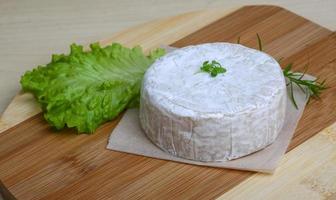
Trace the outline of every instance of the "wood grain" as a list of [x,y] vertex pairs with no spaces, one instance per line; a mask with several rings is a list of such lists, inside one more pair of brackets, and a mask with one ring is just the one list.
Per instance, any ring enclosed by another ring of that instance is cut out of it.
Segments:
[[[247,172],[196,166],[154,159],[105,150],[108,136],[120,118],[105,124],[92,135],[76,135],[73,130],[66,130],[56,134],[44,121],[42,115],[36,115],[2,133],[0,138],[0,175],[2,182],[13,195],[19,199],[139,199],[212,199],[218,197],[236,186],[244,191],[244,184],[252,179],[263,175]],[[223,41],[234,42],[239,35],[242,43],[251,47],[256,47],[256,38],[254,34],[258,33],[263,37],[265,51],[275,57],[285,57],[283,64],[294,62],[295,70],[302,70],[305,64],[309,61],[311,65],[308,73],[327,78],[329,87],[322,95],[322,101],[312,101],[307,107],[290,147],[292,149],[310,138],[318,132],[336,121],[336,76],[335,60],[336,56],[336,36],[332,32],[288,11],[278,7],[266,6],[251,6],[244,7],[229,15],[172,44],[178,47],[206,42]],[[321,145],[328,144],[314,137],[299,150],[287,154],[293,163],[299,154],[310,153],[309,146],[314,144]],[[284,172],[274,177],[277,181],[285,185],[283,176]],[[317,154],[308,155],[302,160],[313,160]],[[298,172],[301,168],[292,168],[291,174]],[[325,159],[334,159],[333,154],[329,154]],[[240,192],[232,190],[232,195]],[[257,189],[268,182],[263,182]],[[310,170],[317,169],[314,165]],[[333,148],[327,148],[329,153]],[[328,139],[334,139],[331,135]]]
[[336,123],[324,130],[320,133],[314,136],[309,140],[286,154],[282,161],[276,173],[272,176],[261,174],[255,174],[219,198],[221,200],[229,199],[242,200],[249,199],[268,200],[270,199],[275,200],[320,199],[328,199],[332,200],[336,199],[336,159],[336,139],[335,135],[336,131]]

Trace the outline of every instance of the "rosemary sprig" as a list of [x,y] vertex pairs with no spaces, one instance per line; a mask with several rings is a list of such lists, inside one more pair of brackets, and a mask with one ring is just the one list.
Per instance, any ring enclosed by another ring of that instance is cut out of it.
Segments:
[[[322,90],[327,89],[327,87],[324,80],[320,83],[317,79],[315,80],[304,80],[302,79],[304,76],[307,70],[307,65],[303,73],[292,72],[291,70],[292,66],[292,62],[283,69],[283,73],[285,77],[286,77],[288,81],[287,86],[290,86],[290,97],[292,101],[294,106],[298,109],[298,107],[294,97],[293,90],[293,86],[294,84],[298,86],[302,92],[306,94],[307,96],[308,97],[319,98],[322,91]],[[304,88],[302,87],[306,87],[306,91]]]
[[[289,63],[283,70],[283,74],[287,79],[288,80],[287,87],[289,87],[290,91],[289,97],[290,96],[292,102],[296,109],[298,109],[298,107],[294,96],[293,85],[295,85],[299,87],[302,92],[306,94],[309,99],[311,97],[319,99],[320,95],[323,90],[328,88],[324,79],[321,83],[317,80],[319,79],[313,80],[304,80],[303,78],[307,70],[308,66],[306,65],[303,73],[293,72],[291,71],[293,63]],[[258,50],[263,51],[262,41],[261,38],[257,32]],[[277,60],[279,64],[283,58],[281,58]],[[238,45],[240,42],[240,36],[237,41]]]

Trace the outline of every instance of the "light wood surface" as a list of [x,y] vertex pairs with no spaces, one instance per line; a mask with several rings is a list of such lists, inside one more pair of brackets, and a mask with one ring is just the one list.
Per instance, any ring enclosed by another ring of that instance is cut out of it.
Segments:
[[272,199],[273,200],[295,200],[300,199],[304,200],[315,199],[336,199],[336,143],[336,124],[333,125],[324,130],[293,150],[286,154],[275,174],[271,176],[260,174],[256,174],[252,176],[220,197],[220,200],[232,199],[239,200],[253,199],[266,200]]
[[[148,26],[142,26],[132,30],[136,33],[125,32],[117,35],[119,40],[125,36],[125,41],[129,46],[138,43],[148,48],[164,43],[173,43],[177,47],[205,42],[222,41],[234,42],[239,35],[242,43],[252,47],[256,47],[255,33],[258,32],[263,38],[265,50],[275,57],[286,57],[284,64],[294,60],[296,70],[302,70],[308,59],[311,65],[308,72],[313,75],[327,77],[330,88],[323,93],[321,101],[313,101],[308,105],[289,149],[295,149],[287,155],[275,175],[271,176],[233,170],[225,170],[188,165],[109,151],[105,149],[108,136],[118,120],[107,123],[93,135],[75,135],[70,129],[56,135],[44,121],[41,115],[37,115],[0,134],[0,157],[0,178],[9,191],[20,199],[83,198],[125,198],[165,199],[172,198],[212,199],[221,196],[225,199],[248,197],[258,199],[263,190],[270,197],[276,195],[280,199],[288,194],[270,190],[279,184],[279,190],[296,192],[290,188],[298,188],[299,193],[295,193],[298,198],[306,196],[305,189],[312,194],[310,198],[331,197],[335,190],[332,176],[326,176],[321,173],[313,173],[316,169],[321,168],[331,173],[335,170],[334,137],[335,129],[332,127],[314,136],[318,132],[336,121],[336,81],[335,77],[336,35],[330,31],[280,8],[274,7],[246,7],[235,12],[188,36],[200,27],[200,19],[204,19],[206,15],[210,15],[204,25],[216,20],[226,13],[214,12],[198,12],[169,19],[163,23],[158,21],[156,25],[148,25],[149,30],[136,31]],[[15,113],[15,109],[21,106],[26,107],[33,104],[26,103],[30,98],[26,96],[12,106],[9,113]],[[147,38],[138,37],[139,33],[153,35],[154,40],[142,40]],[[307,188],[300,188],[302,180],[307,180]],[[178,33],[186,37],[176,42]],[[168,32],[175,26],[180,27],[172,32]],[[311,150],[321,146],[320,151]],[[309,167],[302,169],[307,163]]]

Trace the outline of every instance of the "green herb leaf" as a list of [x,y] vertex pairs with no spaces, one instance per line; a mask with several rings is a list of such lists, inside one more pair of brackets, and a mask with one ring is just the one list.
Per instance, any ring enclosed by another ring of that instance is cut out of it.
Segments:
[[257,35],[258,43],[258,47],[260,51],[263,51],[262,42],[260,37],[258,33],[255,35]]
[[[291,71],[293,63],[289,63],[283,70],[283,73],[285,77],[286,77],[288,81],[287,86],[291,87],[290,88],[290,97],[292,102],[296,109],[298,109],[298,107],[294,97],[293,84],[294,84],[299,87],[301,91],[307,95],[308,97],[319,98],[320,95],[323,90],[327,89],[327,87],[325,83],[325,80],[321,82],[320,83],[317,79],[315,80],[304,80],[302,79],[304,76],[307,70],[308,66],[306,65],[303,73],[299,73]],[[263,51],[262,42],[260,37],[258,33],[257,32],[258,47],[260,51]],[[279,63],[279,65],[283,58],[279,58],[278,63]],[[304,88],[305,86],[306,90]]]
[[99,125],[114,118],[127,107],[138,105],[141,82],[144,74],[146,70],[156,59],[164,54],[164,49],[158,49],[152,52],[149,56],[145,56],[140,47],[128,48],[116,43],[103,48],[97,43],[93,43],[90,51],[83,51],[83,47],[75,44],[71,45],[71,51],[69,55],[53,55],[50,63],[45,66],[39,66],[31,71],[26,72],[21,79],[21,83],[23,90],[33,93],[43,109],[45,118],[51,125],[57,129],[62,129],[65,127],[75,128],[80,132],[93,133]]
[[[304,76],[307,70],[307,65],[303,73],[292,72],[291,69],[293,64],[291,63],[290,63],[283,69],[283,73],[285,77],[286,77],[288,81],[287,85],[291,86],[290,87],[290,97],[294,106],[298,109],[297,104],[294,97],[293,90],[293,84],[297,85],[301,90],[304,93],[309,97],[318,98],[323,90],[327,89],[327,87],[325,83],[325,80],[321,82],[320,83],[317,79],[315,80],[304,80],[302,79]],[[306,89],[303,88],[305,87]]]
[[203,64],[200,68],[201,72],[205,72],[210,74],[212,76],[210,77],[215,77],[219,74],[221,73],[225,73],[227,70],[223,67],[222,67],[220,63],[214,60],[212,61],[211,62],[211,63],[208,61],[203,62]]
[[298,107],[294,97],[293,87],[293,83],[291,82],[289,83],[290,87],[290,97],[295,108],[298,109]]

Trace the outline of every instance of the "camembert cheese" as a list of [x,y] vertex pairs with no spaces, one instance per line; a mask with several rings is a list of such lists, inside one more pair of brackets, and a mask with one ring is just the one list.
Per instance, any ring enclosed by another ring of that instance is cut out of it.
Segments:
[[[200,161],[222,161],[234,159],[247,155],[264,148],[275,140],[283,126],[286,104],[286,83],[281,69],[277,61],[265,53],[238,44],[224,43],[210,43],[185,47],[171,52],[159,59],[149,68],[145,74],[141,91],[140,116],[141,125],[147,136],[151,141],[163,150],[179,157]],[[218,61],[227,71],[214,77],[207,73],[200,72],[203,61]]]

